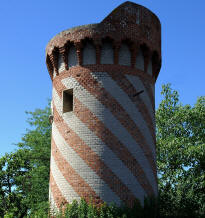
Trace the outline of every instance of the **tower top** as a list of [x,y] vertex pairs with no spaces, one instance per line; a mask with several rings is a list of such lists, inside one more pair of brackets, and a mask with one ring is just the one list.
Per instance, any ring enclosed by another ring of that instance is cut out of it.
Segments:
[[154,77],[157,78],[161,65],[161,25],[159,20],[156,15],[146,8],[142,6],[129,1],[126,1],[113,10],[112,12],[99,23],[80,26],[68,29],[59,33],[50,40],[46,48],[46,61],[50,75],[52,67],[51,64],[54,54],[66,49],[71,42],[76,46],[83,47],[82,42],[86,39],[93,40],[95,45],[101,45],[102,40],[106,38],[111,38],[115,43],[113,44],[120,46],[122,41],[129,41],[132,45],[133,49],[140,47],[138,46],[144,47],[144,52],[146,56],[152,57],[152,59],[155,64],[155,73]]

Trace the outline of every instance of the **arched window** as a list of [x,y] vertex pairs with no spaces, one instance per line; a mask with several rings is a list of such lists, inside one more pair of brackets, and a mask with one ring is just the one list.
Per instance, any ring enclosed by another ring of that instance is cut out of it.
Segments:
[[65,70],[65,64],[63,60],[63,58],[61,54],[59,54],[58,59],[58,71],[59,73]]
[[122,43],[120,48],[119,51],[119,64],[122,65],[131,66],[131,53],[129,47],[126,43]]
[[92,43],[88,41],[87,41],[84,46],[83,51],[83,65],[92,64],[96,64],[96,51],[94,46],[93,43]]
[[101,61],[100,59],[101,64],[114,64],[114,53],[112,43],[111,41],[106,41],[102,43],[101,54]]
[[72,45],[69,47],[68,54],[68,67],[76,66],[78,62],[77,61],[77,54],[76,49],[74,45]]
[[141,70],[144,71],[144,57],[141,49],[140,49],[137,54],[136,59],[136,68]]

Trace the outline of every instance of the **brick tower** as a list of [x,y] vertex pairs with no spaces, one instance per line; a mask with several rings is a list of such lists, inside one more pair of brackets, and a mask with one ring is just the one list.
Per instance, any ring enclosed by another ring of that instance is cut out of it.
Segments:
[[161,65],[161,26],[157,16],[144,7],[131,2],[125,2],[114,10],[100,23],[81,26],[63,31],[50,40],[46,49],[46,62],[53,85],[52,104],[53,119],[52,126],[52,141],[50,175],[50,187],[49,198],[53,208],[58,208],[63,204],[84,197],[88,202],[91,198],[97,204],[104,202],[114,202],[118,205],[123,202],[131,206],[136,197],[143,203],[144,196],[156,196],[158,191],[157,184],[155,128],[155,99],[154,94],[155,84]]

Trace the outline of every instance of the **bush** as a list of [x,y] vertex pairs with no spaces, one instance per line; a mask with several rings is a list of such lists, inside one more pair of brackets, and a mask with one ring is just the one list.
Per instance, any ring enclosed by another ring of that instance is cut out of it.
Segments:
[[[81,199],[79,203],[75,200],[70,204],[68,204],[61,209],[58,213],[54,215],[57,218],[151,218],[160,217],[156,215],[158,214],[157,206],[157,199],[155,198],[145,198],[144,202],[144,206],[142,206],[138,200],[136,200],[132,208],[130,208],[126,205],[117,206],[113,203],[109,204],[104,203],[99,206],[97,206],[91,202],[87,203],[84,199]],[[49,210],[45,211],[45,206],[44,208],[39,210],[34,214],[33,214],[28,217],[35,218],[39,217],[37,218],[51,217],[52,215],[53,214],[49,215]]]

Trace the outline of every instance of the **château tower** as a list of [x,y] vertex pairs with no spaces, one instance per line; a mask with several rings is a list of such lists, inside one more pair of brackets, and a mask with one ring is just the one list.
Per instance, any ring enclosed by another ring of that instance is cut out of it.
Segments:
[[52,111],[53,115],[52,128],[52,140],[50,174],[49,198],[53,208],[60,208],[62,204],[83,198],[88,201],[92,198],[96,205],[104,202],[114,202],[118,205],[123,202],[131,206],[137,197],[142,203],[145,196],[158,196],[156,160],[155,119],[155,84],[161,65],[161,27],[159,19],[150,11],[144,7],[131,2],[125,2],[115,9],[100,23],[76,27],[63,31],[50,40],[46,49],[46,62],[53,85],[52,98]]

